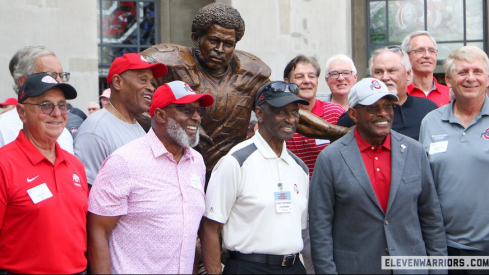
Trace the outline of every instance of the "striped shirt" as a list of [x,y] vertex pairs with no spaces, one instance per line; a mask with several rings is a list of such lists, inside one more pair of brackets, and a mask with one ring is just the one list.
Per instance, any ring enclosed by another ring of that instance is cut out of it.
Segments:
[[[288,149],[301,159],[308,167],[310,178],[312,178],[313,171],[318,155],[330,142],[329,140],[315,139],[309,138],[297,133],[295,133],[293,137],[287,141],[286,145]],[[324,101],[317,100],[311,112],[335,126],[339,118],[345,111],[340,105]]]

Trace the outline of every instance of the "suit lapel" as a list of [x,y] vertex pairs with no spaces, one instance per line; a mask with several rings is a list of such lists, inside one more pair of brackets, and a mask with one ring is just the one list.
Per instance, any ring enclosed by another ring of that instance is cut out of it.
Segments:
[[340,149],[340,153],[347,164],[351,172],[359,184],[373,202],[378,208],[382,212],[383,212],[371,183],[368,175],[358,146],[354,138],[353,129],[340,141],[346,146]]
[[393,203],[402,180],[402,175],[406,161],[407,151],[410,149],[405,146],[401,147],[403,137],[397,133],[391,130],[391,183],[386,216],[389,211]]

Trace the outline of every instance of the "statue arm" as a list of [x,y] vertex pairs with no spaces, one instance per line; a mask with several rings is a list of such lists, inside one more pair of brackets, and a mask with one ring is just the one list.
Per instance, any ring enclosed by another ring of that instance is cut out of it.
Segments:
[[326,121],[315,115],[309,111],[304,110],[300,109],[300,120],[297,128],[297,132],[302,135],[311,138],[323,139],[327,139],[332,142],[340,138],[354,128],[348,128],[340,126],[334,125]]

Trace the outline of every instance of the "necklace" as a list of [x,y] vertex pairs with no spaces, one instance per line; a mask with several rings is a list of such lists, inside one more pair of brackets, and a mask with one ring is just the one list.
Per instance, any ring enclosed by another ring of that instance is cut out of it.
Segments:
[[[124,117],[115,107],[111,102],[110,100],[109,103],[114,110],[118,113],[123,120],[123,121],[127,123],[134,134],[136,138],[139,138],[138,134],[135,132],[131,124],[129,123],[128,122]],[[138,128],[138,133],[140,133],[139,129]]]

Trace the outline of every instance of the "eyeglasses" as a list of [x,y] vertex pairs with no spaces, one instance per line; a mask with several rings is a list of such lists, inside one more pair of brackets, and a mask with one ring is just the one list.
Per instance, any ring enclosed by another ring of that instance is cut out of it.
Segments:
[[202,117],[204,116],[206,112],[206,108],[202,107],[198,107],[190,105],[170,105],[181,110],[183,109],[185,116],[190,117],[188,118],[193,117],[193,115],[195,114],[196,110],[200,117]]
[[379,113],[380,109],[382,109],[386,111],[387,112],[393,112],[394,104],[390,103],[389,104],[385,104],[381,106],[377,106],[375,105],[371,106],[359,105],[357,106],[362,106],[365,111],[370,114],[375,114]]
[[422,55],[426,52],[431,53],[429,54],[436,55],[437,53],[437,49],[433,48],[417,48],[419,49],[415,49],[410,52],[414,52],[417,55]]
[[328,73],[328,77],[331,77],[335,79],[338,79],[341,74],[344,78],[352,77],[353,71],[349,70],[345,70],[341,72],[335,71],[331,71],[333,72]]
[[402,56],[404,56],[403,51],[399,46],[391,45],[393,46],[388,46],[386,47],[389,51],[394,52],[400,52]]
[[286,92],[290,92],[296,95],[298,95],[300,90],[299,91],[299,87],[295,84],[293,83],[289,83],[282,81],[273,81],[275,82],[271,82],[265,89],[264,92],[269,91],[276,93]]
[[21,104],[32,105],[40,106],[41,110],[44,114],[51,114],[54,110],[57,105],[59,109],[61,113],[61,114],[65,115],[68,111],[68,107],[67,103],[54,104],[50,102],[46,102],[44,103],[39,104],[31,103],[23,103]]
[[57,81],[58,75],[62,82],[68,82],[70,78],[70,73],[68,72],[63,72],[59,73],[53,72],[41,72],[39,73],[31,74],[26,76],[26,77],[30,77],[30,76],[42,73],[45,73],[49,75],[55,79],[56,79]]

